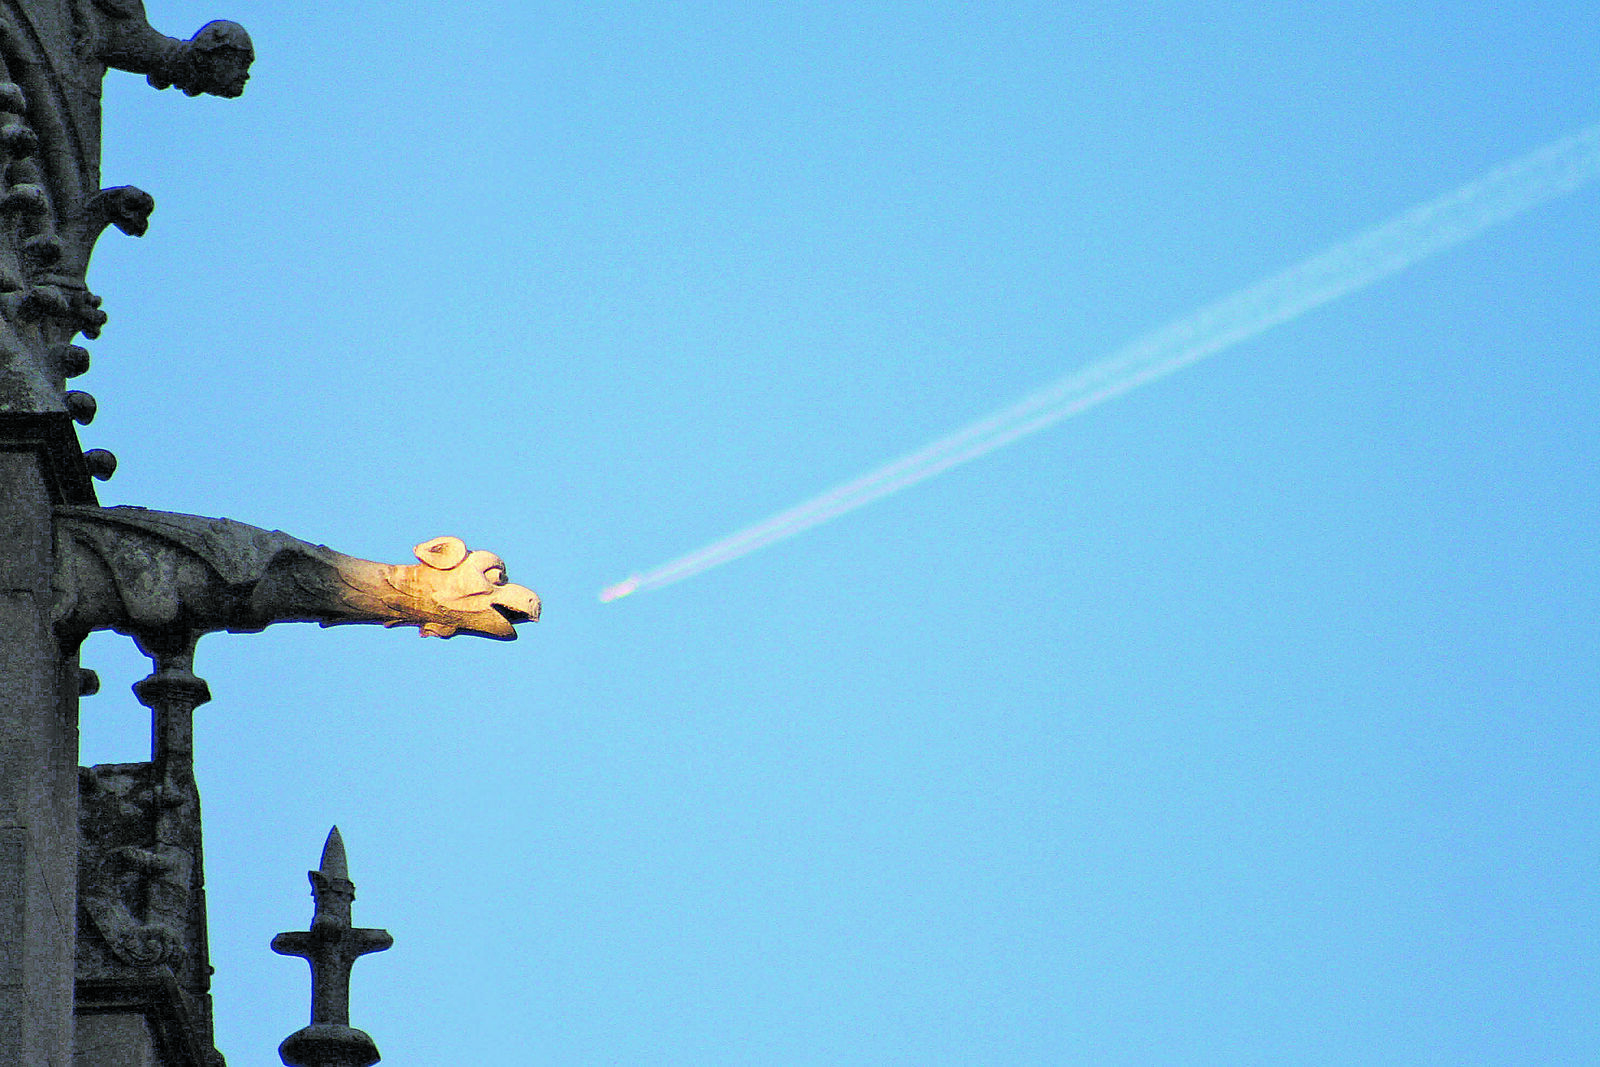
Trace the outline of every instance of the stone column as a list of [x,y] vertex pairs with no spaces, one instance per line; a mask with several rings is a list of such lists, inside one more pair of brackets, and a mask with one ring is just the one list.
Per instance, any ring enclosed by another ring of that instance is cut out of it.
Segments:
[[0,1065],[11,1067],[67,1067],[71,1063],[77,860],[77,655],[63,656],[50,625],[52,557],[51,489],[43,455],[30,450],[0,451],[0,578]]

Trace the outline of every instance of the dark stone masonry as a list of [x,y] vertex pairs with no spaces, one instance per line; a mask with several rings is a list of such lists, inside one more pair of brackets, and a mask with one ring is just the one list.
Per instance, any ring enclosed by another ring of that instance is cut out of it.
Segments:
[[[191,715],[211,694],[192,669],[196,641],[205,633],[254,631],[287,620],[413,626],[430,635],[475,634],[508,641],[539,613],[538,596],[509,581],[500,557],[440,536],[416,546],[416,563],[378,564],[234,521],[98,505],[94,482],[112,477],[118,461],[108,450],[81,448],[76,427],[93,421],[97,400],[67,384],[88,370],[92,354],[78,342],[97,338],[109,318],[86,280],[92,250],[108,227],[136,237],[145,234],[156,201],[136,187],[100,188],[101,84],[108,69],[143,75],[153,88],[236,98],[247,82],[254,53],[248,33],[234,22],[211,21],[186,40],[165,36],[148,23],[141,0],[0,0],[0,420],[0,1067],[218,1067],[224,1060],[213,1044],[200,800],[194,784]],[[313,882],[318,908],[310,932],[280,935],[273,947],[312,962],[313,1024],[286,1040],[280,1053],[291,1064],[374,1063],[378,1053],[370,1038],[348,1025],[348,980],[355,956],[388,947],[386,932],[350,927],[352,891],[336,831]],[[99,681],[78,665],[78,644],[98,628],[129,635],[150,658],[154,670],[133,689],[153,718],[149,762],[78,767],[78,703]]]

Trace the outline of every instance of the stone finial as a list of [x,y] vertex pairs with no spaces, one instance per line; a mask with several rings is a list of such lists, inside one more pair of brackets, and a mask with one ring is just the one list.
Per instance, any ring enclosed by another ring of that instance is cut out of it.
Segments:
[[386,930],[351,927],[354,886],[349,878],[345,849],[337,825],[328,834],[318,870],[308,872],[315,904],[310,931],[280,933],[270,944],[276,953],[304,958],[310,965],[312,981],[311,1025],[287,1037],[278,1050],[283,1063],[292,1067],[366,1067],[379,1061],[379,1052],[369,1035],[349,1025],[349,985],[354,961],[362,955],[391,948],[393,939]]

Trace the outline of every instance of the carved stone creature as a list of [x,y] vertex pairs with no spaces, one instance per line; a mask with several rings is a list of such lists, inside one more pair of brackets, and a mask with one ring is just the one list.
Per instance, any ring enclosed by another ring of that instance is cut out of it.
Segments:
[[129,634],[256,632],[277,621],[313,621],[325,626],[349,623],[418,626],[423,635],[446,637],[462,632],[503,640],[515,640],[514,624],[537,620],[541,601],[532,590],[508,582],[504,561],[486,550],[469,551],[457,537],[438,537],[415,547],[418,564],[389,565],[351,557],[285,534],[233,521],[127,507],[60,506],[56,510],[55,623],[63,638],[78,639],[92,630],[110,629]]
[[[191,776],[182,783],[158,784],[152,764],[113,764],[79,769],[80,801],[79,902],[99,940],[80,937],[78,947],[80,975],[114,973],[118,964],[144,968],[164,963],[178,967],[204,935],[204,917],[194,913],[197,889],[194,851],[199,839],[198,801]],[[164,843],[150,840],[160,810],[185,807],[194,809],[184,825],[191,841]]]
[[193,97],[204,93],[225,97],[241,96],[254,56],[253,44],[243,27],[231,21],[214,21],[204,26],[189,41],[179,41],[157,32],[147,21],[142,0],[95,0],[95,6],[102,14],[102,39],[96,50],[99,59],[112,68],[147,75],[148,82],[159,90],[174,86]]

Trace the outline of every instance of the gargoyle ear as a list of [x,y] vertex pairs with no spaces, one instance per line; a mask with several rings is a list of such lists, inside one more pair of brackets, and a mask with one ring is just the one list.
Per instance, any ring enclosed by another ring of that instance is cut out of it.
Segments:
[[440,570],[449,570],[457,566],[466,558],[468,551],[463,541],[458,538],[450,536],[441,536],[418,545],[413,549],[417,559],[424,564]]

